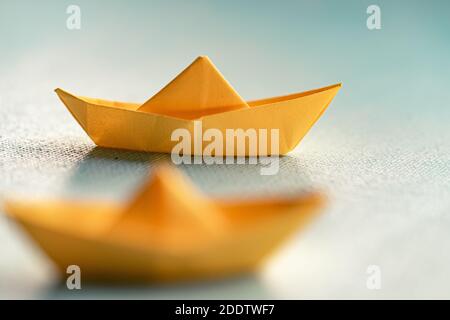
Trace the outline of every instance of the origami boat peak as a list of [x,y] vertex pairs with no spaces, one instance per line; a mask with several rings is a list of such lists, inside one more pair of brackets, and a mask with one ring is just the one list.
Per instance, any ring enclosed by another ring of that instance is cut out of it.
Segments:
[[[121,215],[112,231],[128,229],[142,229],[145,235],[150,231],[155,230],[180,234],[185,230],[189,233],[196,230],[202,233],[211,234],[217,233],[218,229],[222,229],[226,225],[225,220],[217,208],[211,200],[203,196],[197,188],[190,183],[181,173],[167,165],[164,165],[155,169],[151,179],[147,182],[130,202]],[[205,212],[208,216],[205,219]]]
[[227,81],[224,77],[207,56],[200,56],[174,79],[159,92],[138,108],[141,111],[189,119],[199,118],[205,115],[221,112],[245,108],[249,108],[247,104]]

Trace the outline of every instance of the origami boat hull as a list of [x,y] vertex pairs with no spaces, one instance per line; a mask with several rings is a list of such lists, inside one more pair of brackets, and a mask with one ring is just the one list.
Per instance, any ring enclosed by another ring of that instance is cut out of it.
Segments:
[[[196,132],[195,120],[172,117],[138,110],[140,104],[125,103],[75,96],[60,89],[56,89],[57,94],[80,125],[97,146],[152,152],[172,153],[179,140],[172,141],[171,137],[173,132],[178,129],[186,129],[190,134],[192,138],[190,151],[184,150],[184,154],[202,155],[204,148],[211,142],[205,141],[200,137],[201,148],[195,148],[195,138],[200,133]],[[234,155],[244,155],[248,156],[285,154],[294,149],[325,110],[341,87],[340,83],[331,86],[296,94],[248,102],[249,108],[235,110],[203,116],[196,120],[201,122],[202,132],[212,129],[216,129],[226,138],[226,130],[255,130],[259,133],[260,128],[269,131],[265,151],[262,155],[259,148],[255,151],[250,148],[248,143],[245,147],[245,151],[239,150],[236,144],[232,149]],[[278,149],[273,148],[269,132],[274,129],[279,129]],[[231,155],[224,142],[222,149],[215,150],[214,155]]]
[[[161,282],[201,278],[214,278],[254,271],[274,249],[301,227],[307,224],[322,202],[318,195],[310,195],[286,201],[282,200],[268,201],[256,204],[231,204],[223,203],[219,205],[225,210],[234,230],[225,236],[188,250],[172,249],[149,245],[133,244],[121,240],[108,233],[117,213],[122,209],[111,205],[71,204],[69,210],[66,202],[39,202],[34,203],[8,202],[5,207],[9,216],[21,224],[35,241],[55,263],[63,277],[69,265],[80,266],[83,280],[130,282]],[[83,234],[77,231],[84,229]],[[72,220],[77,223],[67,223]]]

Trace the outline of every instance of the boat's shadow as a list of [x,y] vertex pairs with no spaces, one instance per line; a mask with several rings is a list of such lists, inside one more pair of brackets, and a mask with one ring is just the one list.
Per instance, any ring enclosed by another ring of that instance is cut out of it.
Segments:
[[[198,186],[208,194],[217,195],[229,195],[250,196],[268,192],[284,194],[297,192],[311,189],[312,185],[306,166],[301,157],[289,156],[284,156],[277,159],[278,163],[274,164],[275,171],[273,175],[263,175],[262,170],[268,166],[267,162],[251,163],[249,158],[244,159],[246,163],[216,164],[195,163],[191,157],[191,164],[181,164],[176,166],[182,171]],[[119,200],[130,195],[148,176],[154,167],[165,162],[172,162],[169,154],[139,152],[95,147],[81,160],[76,164],[65,183],[65,192],[71,195],[93,197],[112,197]]]
[[171,157],[165,154],[139,152],[95,147],[80,160],[73,168],[65,182],[64,188],[64,192],[70,196],[96,198],[103,197],[119,199],[133,192],[138,185],[144,181],[151,169],[160,162],[168,161]]
[[59,282],[52,286],[47,287],[41,291],[39,295],[41,299],[152,299],[254,299],[268,299],[275,298],[270,296],[269,291],[257,274],[249,274],[220,280],[196,281],[167,284],[138,284],[134,285],[116,284],[89,283],[83,284],[80,290],[69,290],[64,282]]

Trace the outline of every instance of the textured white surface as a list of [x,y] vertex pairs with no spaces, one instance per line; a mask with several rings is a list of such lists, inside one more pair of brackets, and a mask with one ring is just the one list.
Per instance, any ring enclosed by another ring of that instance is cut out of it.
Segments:
[[[198,54],[209,54],[244,97],[253,98],[277,95],[341,81],[344,87],[323,117],[293,153],[281,159],[280,173],[275,176],[260,176],[258,166],[182,166],[183,170],[207,193],[224,196],[290,192],[314,189],[323,191],[328,196],[328,204],[321,217],[306,232],[298,234],[260,273],[239,279],[208,283],[165,286],[121,287],[83,286],[82,292],[69,292],[54,281],[52,266],[20,230],[0,216],[0,298],[137,298],[450,298],[450,117],[448,19],[445,15],[447,2],[429,4],[382,2],[384,27],[377,34],[365,30],[365,6],[357,0],[343,9],[336,5],[322,9],[323,3],[274,16],[275,9],[255,13],[252,7],[242,9],[243,20],[254,19],[236,33],[230,23],[237,13],[233,10],[221,10],[203,3],[202,10],[186,9],[214,20],[213,36],[185,16],[167,22],[157,19],[172,12],[170,7],[156,11],[157,3],[147,10],[124,11],[115,6],[117,19],[102,15],[104,8],[82,2],[85,19],[82,31],[73,33],[56,28],[65,21],[56,14],[27,28],[28,23],[53,12],[65,12],[65,6],[48,4],[35,8],[27,23],[23,17],[29,10],[8,7],[1,23],[20,21],[16,29],[3,27],[0,31],[11,41],[0,64],[0,195],[61,196],[81,198],[102,197],[120,201],[132,193],[154,164],[168,156],[96,148],[51,91],[58,86],[88,96],[143,101]],[[381,290],[368,290],[366,269],[370,264],[381,267]],[[187,43],[178,33],[179,27],[199,36]],[[163,42],[155,21],[175,40]],[[114,21],[128,21],[127,25],[110,25]],[[258,36],[258,30],[269,31],[269,35]],[[121,19],[121,11],[129,18]],[[133,17],[145,12],[139,19]]]
[[[323,215],[314,225],[275,257],[263,272],[250,278],[201,285],[155,288],[85,288],[81,294],[91,297],[135,296],[153,298],[189,296],[195,298],[222,297],[329,298],[392,297],[449,297],[448,280],[450,241],[448,212],[450,208],[450,164],[449,130],[439,127],[440,121],[427,124],[413,117],[400,128],[395,121],[378,116],[383,122],[383,131],[374,124],[373,117],[363,112],[355,112],[351,121],[340,115],[338,94],[337,101],[294,153],[282,158],[279,175],[259,176],[257,165],[204,166],[193,165],[181,167],[204,192],[221,195],[241,195],[275,192],[281,193],[313,188],[324,191],[330,200]],[[0,194],[22,194],[28,196],[104,197],[119,201],[127,197],[146,175],[154,163],[168,156],[95,148],[55,97],[48,102],[37,105],[6,99],[2,105],[0,117],[4,119],[0,139]],[[46,259],[41,256],[30,241],[15,227],[0,218],[0,245],[2,256],[0,267],[0,296],[5,297],[71,297],[75,294],[53,286],[52,270]],[[382,269],[382,290],[371,291],[366,288],[366,267],[375,264]]]

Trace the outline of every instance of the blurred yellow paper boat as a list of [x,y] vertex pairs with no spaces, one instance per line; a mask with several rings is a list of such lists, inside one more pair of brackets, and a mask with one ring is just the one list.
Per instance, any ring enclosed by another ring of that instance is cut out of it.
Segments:
[[61,273],[65,275],[68,265],[80,266],[83,279],[98,281],[120,281],[124,282],[169,281],[185,279],[212,278],[254,271],[272,251],[313,217],[322,203],[322,198],[316,194],[306,194],[302,196],[257,200],[233,201],[213,200],[200,193],[176,170],[165,165],[156,169],[152,177],[129,203],[122,205],[110,203],[62,201],[16,201],[10,200],[5,203],[5,211],[9,217],[17,221],[56,264]]
[[[76,96],[59,89],[55,90],[62,101],[87,134],[98,146],[123,149],[156,152],[171,153],[179,142],[170,138],[175,129],[186,129],[192,138],[197,135],[195,123],[201,122],[203,133],[209,129],[219,130],[222,135],[226,137],[226,130],[270,130],[279,129],[278,148],[273,148],[269,139],[257,143],[264,143],[264,149],[250,150],[246,145],[245,152],[240,153],[234,146],[227,150],[225,146],[219,150],[215,150],[214,155],[272,155],[285,154],[294,149],[325,110],[341,87],[339,84],[300,93],[246,102],[241,98],[207,57],[202,56],[198,58],[163,89],[143,104],[120,102]],[[209,141],[199,141],[202,145],[198,148],[194,148],[194,141],[191,141],[192,148],[181,153],[200,155]]]

